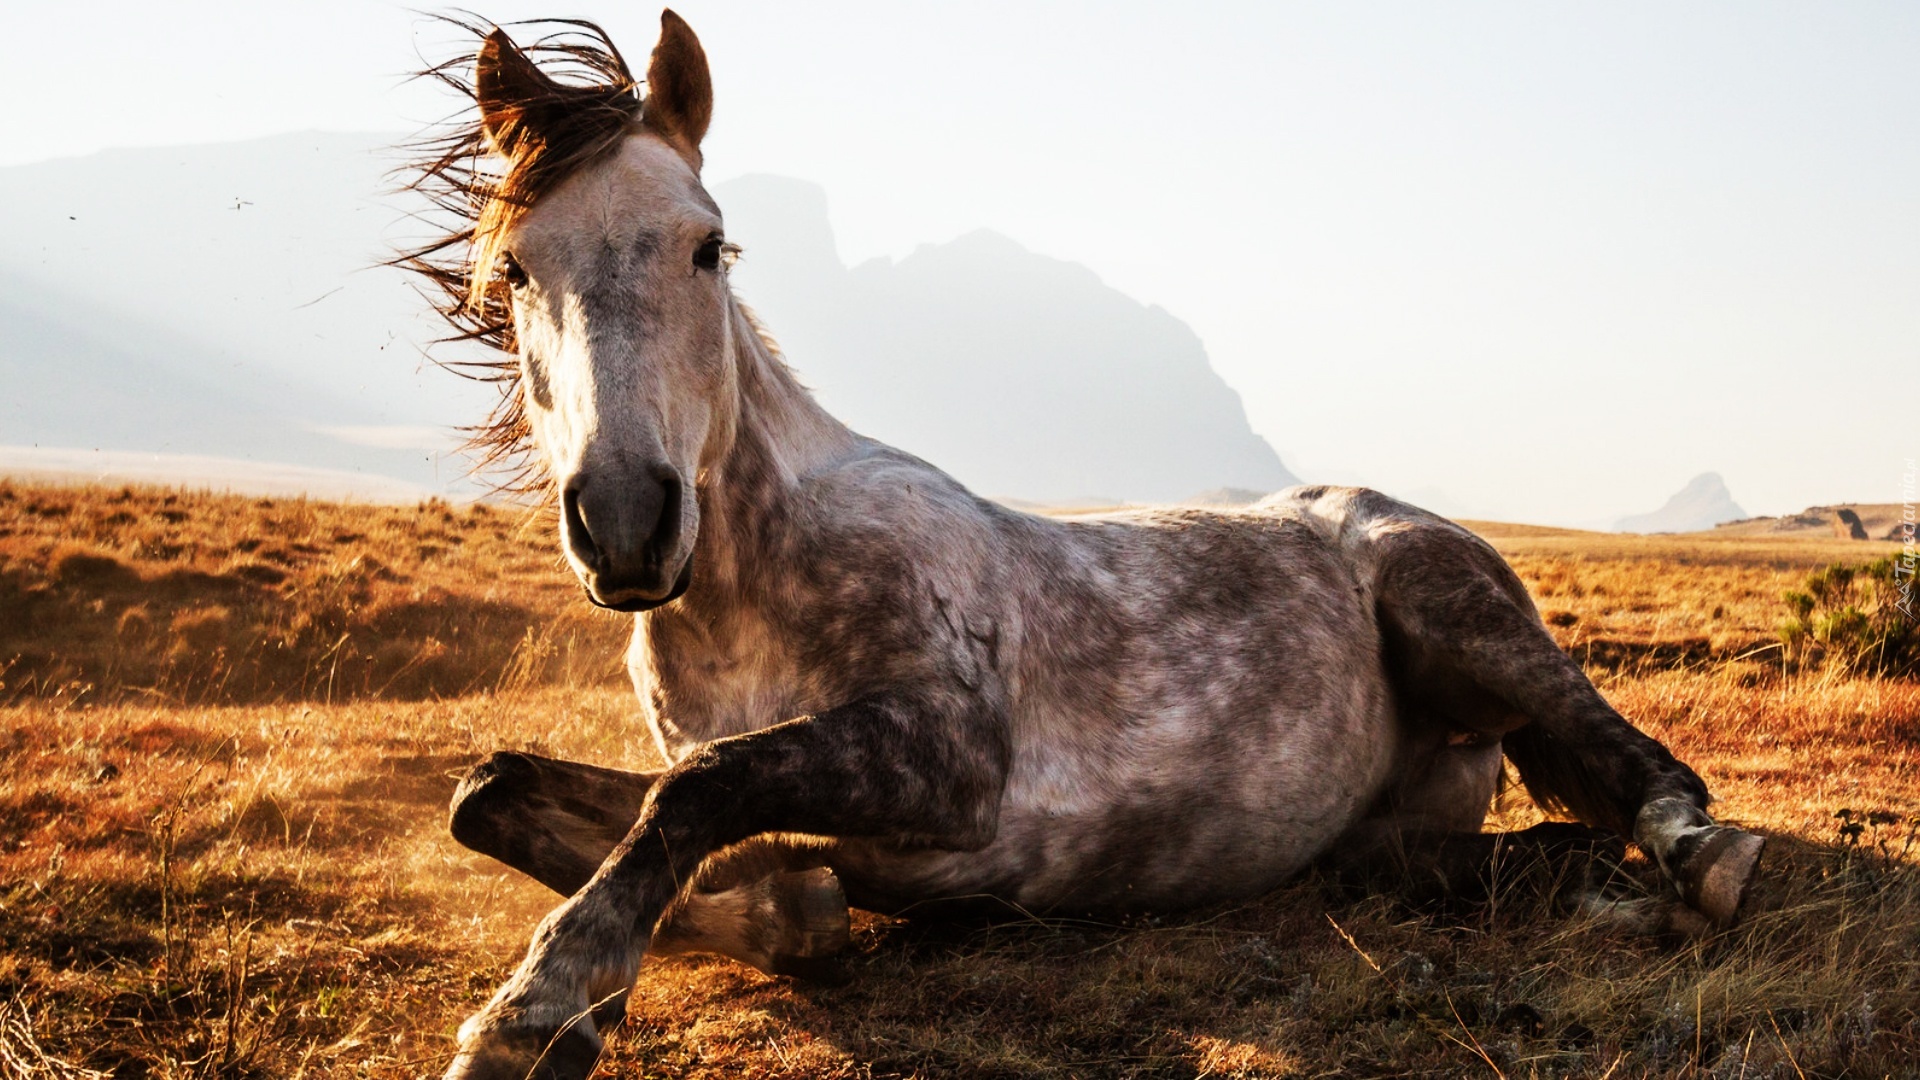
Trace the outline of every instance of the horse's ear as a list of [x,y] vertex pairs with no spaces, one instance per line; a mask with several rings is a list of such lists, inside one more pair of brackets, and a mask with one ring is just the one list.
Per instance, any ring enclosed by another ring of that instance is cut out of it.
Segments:
[[646,81],[648,90],[642,113],[644,126],[676,144],[697,166],[700,160],[699,147],[708,127],[712,111],[712,86],[706,56],[698,39],[686,22],[672,10],[664,10],[661,17],[661,34],[650,60]]
[[481,111],[483,130],[495,151],[512,156],[513,145],[527,134],[521,129],[528,104],[552,96],[555,85],[511,40],[504,30],[496,28],[486,37],[477,56],[475,72],[475,97]]

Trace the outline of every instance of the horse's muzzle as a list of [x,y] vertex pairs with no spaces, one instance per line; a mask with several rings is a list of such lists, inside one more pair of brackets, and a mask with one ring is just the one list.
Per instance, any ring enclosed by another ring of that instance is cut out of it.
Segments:
[[663,463],[638,473],[620,470],[591,475],[583,471],[569,478],[562,489],[561,541],[581,577],[591,601],[600,606],[625,611],[640,611],[668,602],[683,593],[691,577],[691,553],[682,553],[685,489],[678,472]]
[[683,595],[692,581],[693,557],[689,554],[669,591],[664,596],[654,599],[639,596],[614,599],[603,599],[596,593],[595,584],[591,582],[583,584],[583,590],[591,603],[601,608],[628,613],[644,612],[671,602]]

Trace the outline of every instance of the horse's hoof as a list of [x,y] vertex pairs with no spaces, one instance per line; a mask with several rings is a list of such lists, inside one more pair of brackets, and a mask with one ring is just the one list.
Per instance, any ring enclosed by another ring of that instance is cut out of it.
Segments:
[[602,1041],[590,1022],[570,1025],[548,1038],[526,1031],[493,1031],[468,1038],[443,1075],[443,1080],[586,1080],[600,1057]]
[[443,1080],[523,1080],[538,1059],[497,1046],[484,1046],[458,1052],[443,1076]]
[[1742,901],[1752,880],[1765,844],[1764,837],[1728,826],[1714,826],[1702,831],[1697,848],[1683,860],[1675,876],[1683,901],[1719,927],[1730,926],[1736,921]]
[[819,960],[842,953],[850,943],[850,912],[843,888],[831,869],[822,867],[803,871],[783,873],[774,878],[773,895],[778,914],[774,924],[780,928],[779,939],[770,950],[777,961],[785,963],[792,969],[779,974],[797,974],[809,965],[793,963],[802,960]]

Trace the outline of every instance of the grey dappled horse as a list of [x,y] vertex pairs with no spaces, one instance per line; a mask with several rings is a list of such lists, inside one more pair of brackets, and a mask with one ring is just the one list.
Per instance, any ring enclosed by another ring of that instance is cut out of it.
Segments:
[[665,13],[641,103],[625,62],[590,24],[522,50],[496,28],[476,53],[434,73],[474,95],[479,119],[438,145],[415,182],[464,224],[408,261],[446,290],[442,311],[466,334],[501,347],[506,391],[488,433],[498,455],[531,445],[560,499],[560,545],[594,604],[636,614],[629,664],[643,714],[671,768],[654,775],[499,753],[468,775],[452,808],[454,836],[564,893],[514,974],[462,1028],[449,1078],[584,1077],[646,954],[714,950],[774,971],[805,973],[847,940],[847,903],[884,910],[949,898],[990,897],[1025,910],[1179,908],[1262,894],[1324,856],[1345,870],[1386,864],[1414,877],[1469,876],[1504,843],[1549,848],[1580,826],[1554,825],[1507,837],[1481,832],[1505,754],[1537,799],[1650,852],[1687,905],[1718,924],[1732,921],[1761,849],[1760,837],[1711,823],[1700,777],[1618,715],[1545,632],[1518,578],[1489,546],[1454,524],[1365,489],[1296,487],[1245,510],[1154,509],[1063,520],[1022,514],[979,498],[928,463],[853,433],[816,405],[730,290],[721,214],[699,180],[712,91],[703,50],[683,20]]

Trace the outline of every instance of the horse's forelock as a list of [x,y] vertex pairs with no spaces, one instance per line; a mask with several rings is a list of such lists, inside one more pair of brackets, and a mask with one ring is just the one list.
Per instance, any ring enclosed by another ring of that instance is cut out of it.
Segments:
[[490,360],[447,363],[460,374],[501,384],[501,398],[485,421],[468,429],[468,448],[477,452],[479,469],[505,468],[504,490],[545,493],[550,486],[531,448],[515,358],[516,344],[507,284],[493,273],[509,230],[534,203],[571,174],[609,155],[638,123],[642,111],[636,81],[621,54],[598,25],[582,20],[543,20],[527,23],[546,32],[520,51],[544,78],[516,83],[509,128],[489,131],[480,114],[477,75],[484,40],[497,28],[478,21],[440,15],[440,19],[474,38],[473,49],[417,73],[446,85],[474,104],[455,120],[427,132],[406,147],[414,157],[395,171],[404,178],[403,189],[425,195],[431,207],[422,217],[437,228],[431,240],[401,253],[391,262],[422,275],[430,302],[454,331],[445,341],[476,341],[506,354]]

